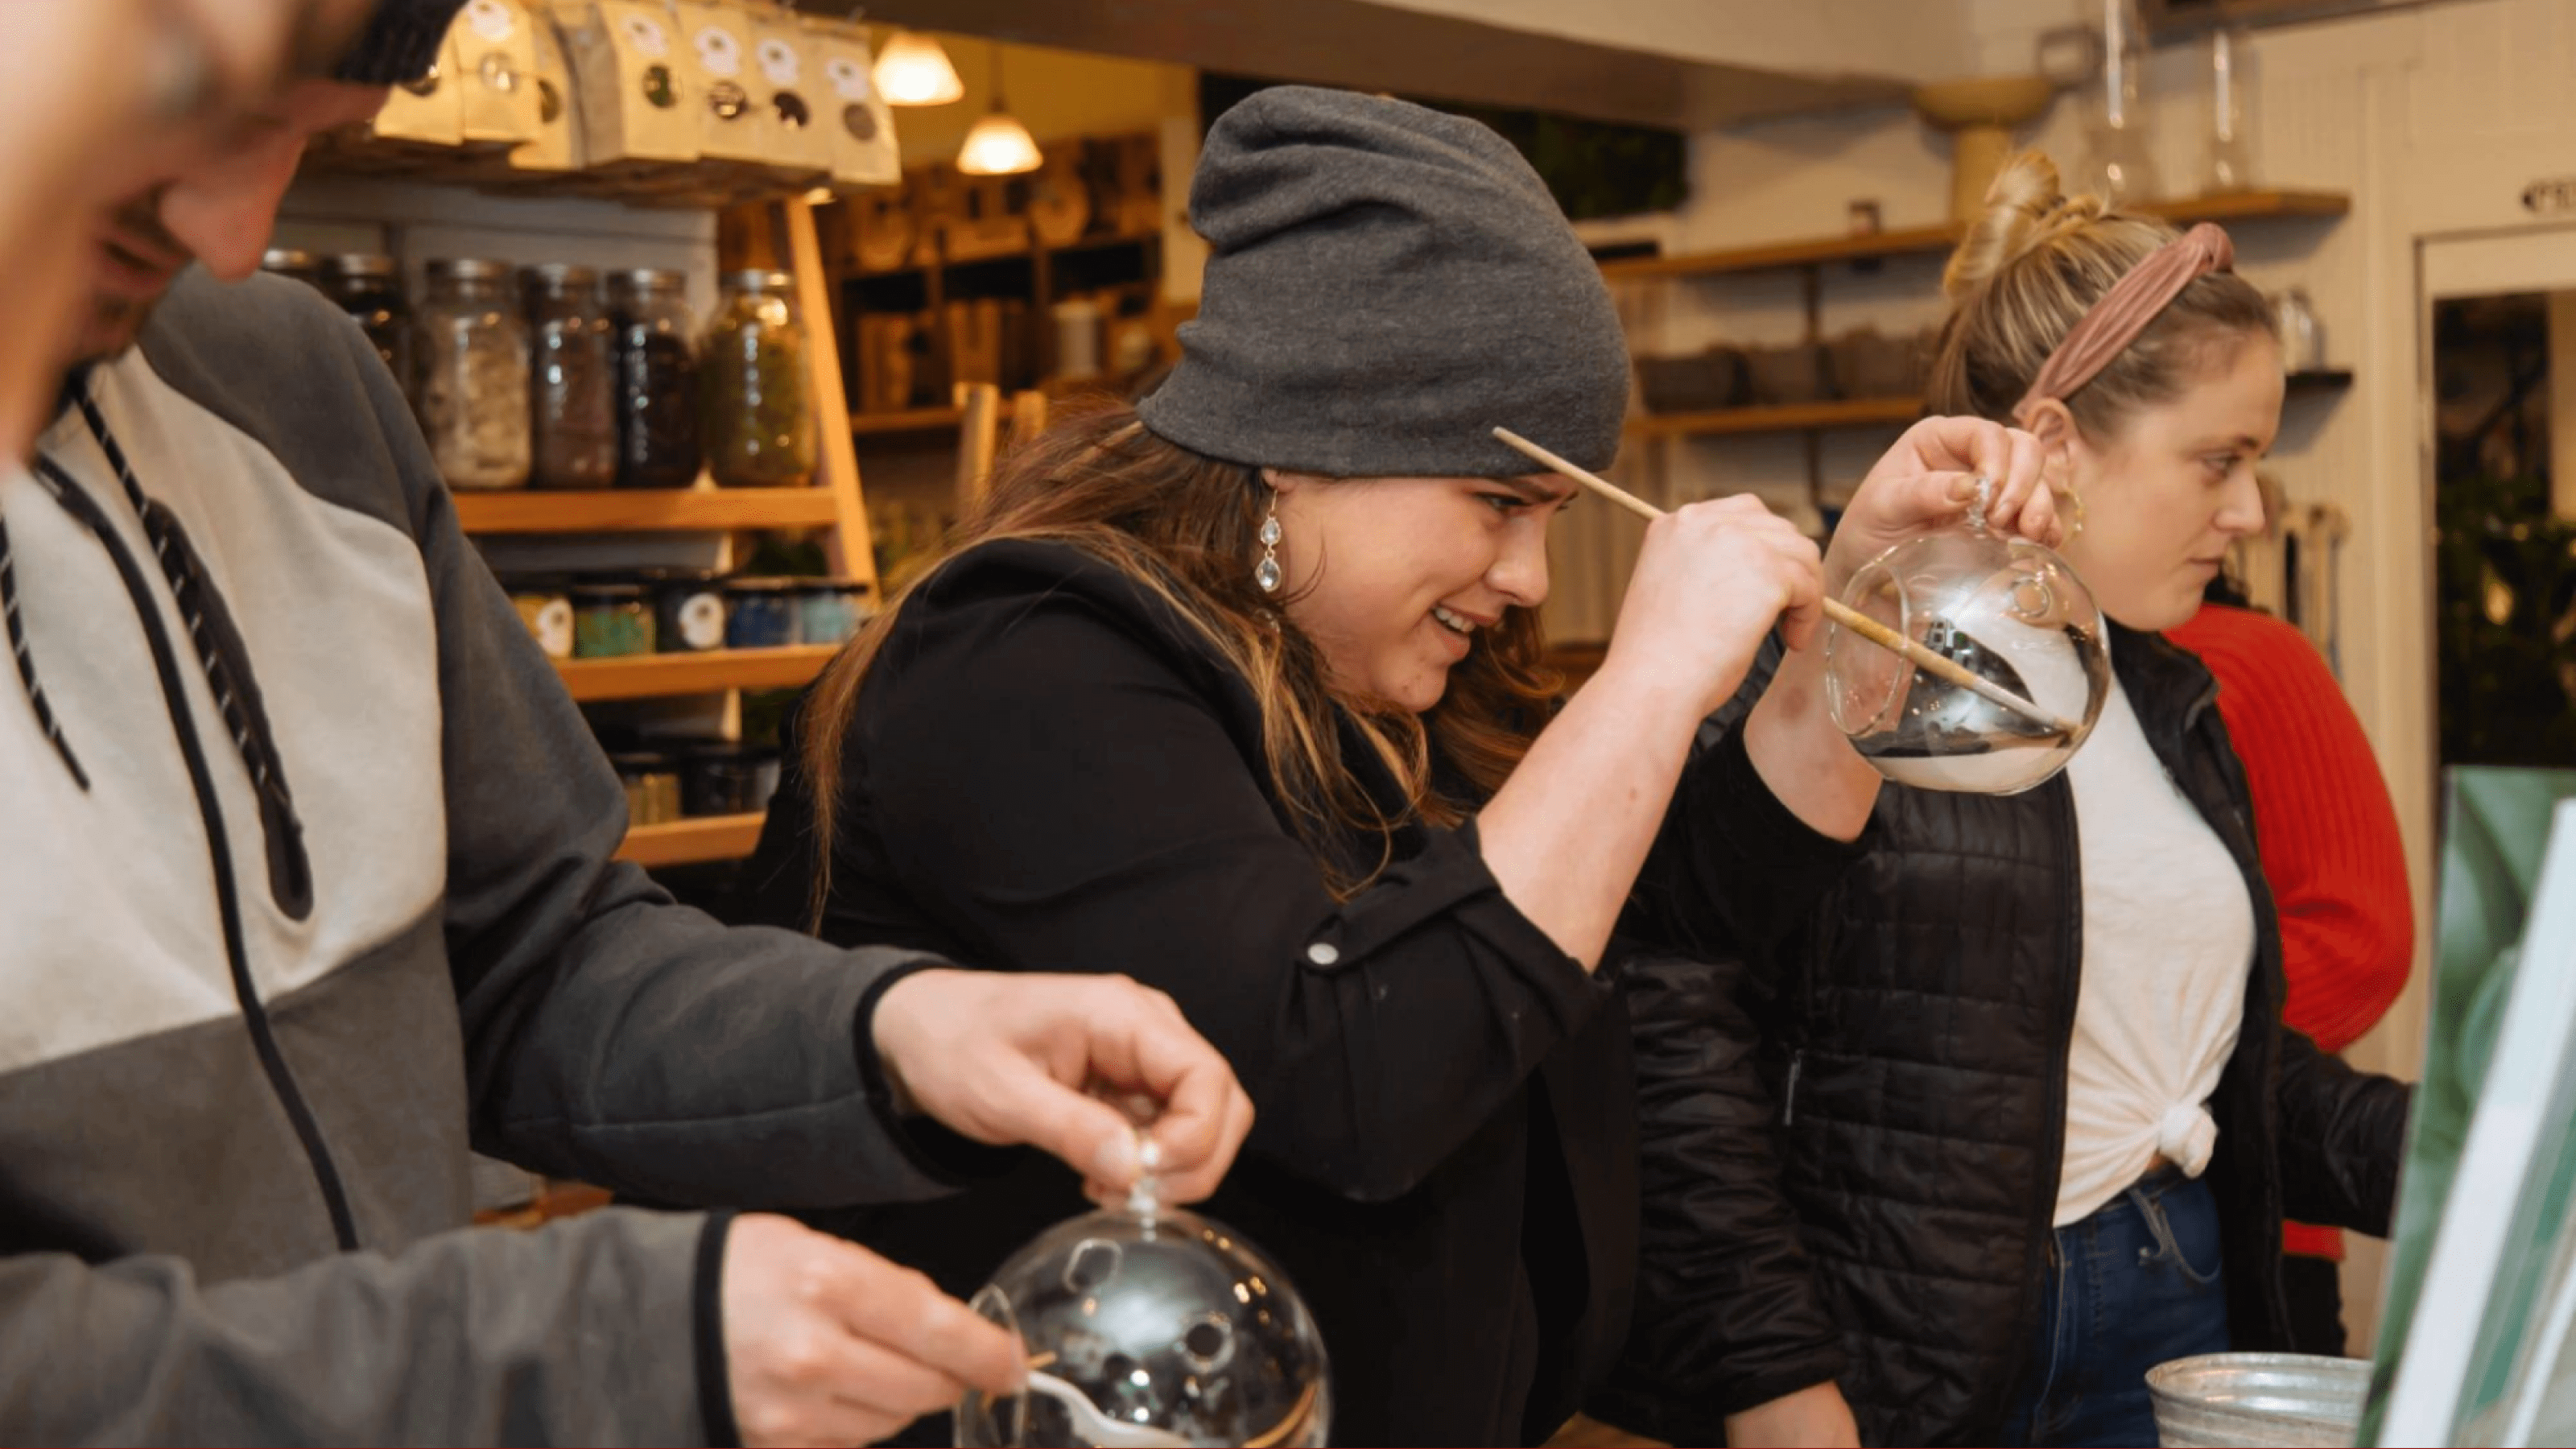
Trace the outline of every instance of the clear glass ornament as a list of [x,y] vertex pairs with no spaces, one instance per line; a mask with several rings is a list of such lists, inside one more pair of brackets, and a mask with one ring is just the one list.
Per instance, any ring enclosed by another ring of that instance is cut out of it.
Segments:
[[1007,1260],[971,1302],[980,1313],[1017,1333],[1029,1358],[1029,1386],[1021,1395],[995,1399],[971,1391],[954,1416],[957,1446],[1077,1445],[1116,1449],[1174,1449],[1178,1446],[1321,1446],[1327,1442],[1331,1413],[1329,1366],[1322,1338],[1296,1290],[1265,1256],[1226,1227],[1191,1213],[1158,1206],[1146,1189],[1121,1207],[1088,1213],[1044,1232]]
[[2059,554],[2028,539],[1996,537],[1983,527],[1980,508],[1967,526],[1900,543],[1857,571],[1844,592],[1844,603],[1986,681],[1982,691],[1951,681],[1838,625],[1829,625],[1825,642],[1829,708],[1856,750],[1890,781],[1917,788],[2003,795],[2029,790],[2059,772],[2090,735],[2113,681],[2103,619],[2088,589]]

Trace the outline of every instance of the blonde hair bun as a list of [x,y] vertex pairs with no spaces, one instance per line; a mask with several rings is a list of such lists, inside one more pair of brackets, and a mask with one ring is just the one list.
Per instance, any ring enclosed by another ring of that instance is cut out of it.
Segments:
[[2044,153],[2034,150],[2016,155],[2001,169],[1985,195],[1985,208],[1947,264],[1942,283],[1945,296],[1956,303],[1992,280],[2021,257],[2047,248],[2056,239],[2102,218],[2108,210],[2099,198],[2089,195],[2065,197],[2059,169]]

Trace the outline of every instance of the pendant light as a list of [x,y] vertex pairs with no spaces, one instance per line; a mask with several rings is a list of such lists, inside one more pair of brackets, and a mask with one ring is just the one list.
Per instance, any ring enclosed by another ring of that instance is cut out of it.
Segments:
[[957,161],[958,170],[966,175],[995,176],[1025,173],[1039,168],[1043,159],[1031,133],[1008,113],[1003,93],[1001,52],[997,41],[993,46],[994,91],[989,111],[972,126],[960,149]]
[[896,31],[875,60],[873,75],[876,90],[892,104],[900,106],[929,106],[950,104],[964,97],[964,85],[944,49],[931,37],[909,31]]

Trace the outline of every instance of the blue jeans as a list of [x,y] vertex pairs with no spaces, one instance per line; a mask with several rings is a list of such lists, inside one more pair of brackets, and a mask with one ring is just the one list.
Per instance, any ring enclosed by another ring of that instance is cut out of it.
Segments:
[[2229,1349],[2218,1212],[2209,1187],[2169,1166],[2157,1168],[2088,1218],[2054,1231],[2032,1353],[1999,1442],[2063,1446],[2154,1446],[2158,1443],[2145,1376],[2148,1370],[2171,1359]]

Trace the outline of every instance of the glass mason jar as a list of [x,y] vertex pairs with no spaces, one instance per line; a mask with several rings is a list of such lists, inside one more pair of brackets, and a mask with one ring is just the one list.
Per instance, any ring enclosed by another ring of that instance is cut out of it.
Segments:
[[453,490],[492,490],[524,487],[532,469],[527,330],[512,288],[513,269],[507,263],[484,260],[432,260],[426,268],[427,295],[418,313],[415,402],[423,431],[442,475]]
[[802,487],[812,483],[816,468],[816,428],[807,375],[807,340],[792,299],[792,277],[782,272],[746,271],[725,277],[723,300],[709,328],[702,352],[703,423],[710,469],[720,487]]
[[399,384],[409,393],[414,385],[411,309],[402,284],[399,263],[389,255],[347,254],[333,258],[326,268],[326,290],[340,307],[356,320]]
[[2251,33],[2245,29],[2222,26],[2212,30],[2208,42],[2209,75],[2207,151],[2201,181],[2206,193],[2225,193],[2253,190],[2256,184],[2250,120],[2255,79]]
[[2147,139],[2145,88],[2150,45],[2137,0],[2083,0],[2083,8],[2099,17],[2104,57],[2100,81],[2086,115],[2087,148],[2072,191],[2089,191],[2114,204],[2134,207],[2161,195]]
[[532,342],[529,403],[532,432],[532,486],[542,489],[605,489],[615,484],[617,464],[613,327],[599,297],[595,270],[562,263],[526,268],[520,275]]
[[699,384],[694,319],[685,301],[685,274],[662,269],[638,269],[611,273],[608,292],[615,346],[617,445],[616,487],[687,488],[695,482],[702,463],[699,423]]

